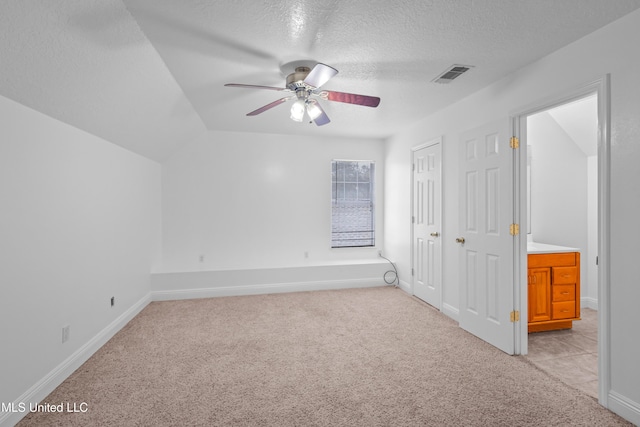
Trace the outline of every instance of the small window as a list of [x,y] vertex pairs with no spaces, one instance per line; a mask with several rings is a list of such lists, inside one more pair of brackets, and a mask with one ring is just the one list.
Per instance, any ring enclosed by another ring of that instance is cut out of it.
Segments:
[[361,161],[333,160],[332,165],[332,248],[351,247],[370,247],[375,245],[374,198],[374,188],[375,164],[371,161]]

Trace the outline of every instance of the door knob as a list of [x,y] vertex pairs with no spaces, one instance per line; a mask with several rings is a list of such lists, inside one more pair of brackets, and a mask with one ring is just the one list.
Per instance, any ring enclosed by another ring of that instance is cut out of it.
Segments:
[[457,243],[463,244],[465,243],[465,239],[464,237],[460,237],[455,239]]
[[430,236],[434,237],[438,237],[440,236],[439,232],[433,232],[429,234],[431,235]]

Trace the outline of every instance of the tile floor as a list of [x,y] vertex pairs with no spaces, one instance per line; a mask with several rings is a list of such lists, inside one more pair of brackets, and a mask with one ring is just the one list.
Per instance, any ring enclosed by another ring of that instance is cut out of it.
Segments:
[[529,334],[527,358],[541,369],[569,384],[583,391],[597,399],[598,395],[597,326],[598,326],[597,311],[583,308],[581,312],[581,321],[573,321],[573,328],[568,330],[541,332]]

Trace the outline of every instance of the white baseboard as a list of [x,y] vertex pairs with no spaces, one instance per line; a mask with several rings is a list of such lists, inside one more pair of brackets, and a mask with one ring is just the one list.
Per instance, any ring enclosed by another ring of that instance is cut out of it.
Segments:
[[0,426],[12,426],[19,422],[22,418],[28,414],[29,408],[29,403],[39,403],[66,379],[132,319],[151,302],[150,294],[147,294],[71,355],[13,402],[13,408],[20,408],[21,403],[26,407],[26,411],[6,412],[0,415]]
[[598,301],[596,298],[588,297],[583,297],[580,299],[581,307],[586,308],[592,309],[597,311],[598,309]]
[[[443,302],[441,312],[451,318],[457,321],[459,314],[459,310],[456,308],[448,304]],[[412,289],[412,285],[409,283],[401,280],[399,286],[399,287],[409,295],[413,295]]]
[[281,283],[240,285],[190,289],[168,290],[151,291],[151,299],[154,301],[163,301],[218,297],[250,295],[324,290],[358,288],[387,286],[383,279],[379,278],[337,280]]
[[610,391],[608,395],[608,409],[624,418],[635,425],[640,425],[640,403],[631,400],[621,395],[614,391]]
[[450,305],[446,303],[443,303],[442,308],[442,313],[455,320],[458,321],[459,315],[459,309]]
[[410,295],[413,295],[412,289],[412,285],[406,281],[400,280],[398,285],[400,289],[401,289]]

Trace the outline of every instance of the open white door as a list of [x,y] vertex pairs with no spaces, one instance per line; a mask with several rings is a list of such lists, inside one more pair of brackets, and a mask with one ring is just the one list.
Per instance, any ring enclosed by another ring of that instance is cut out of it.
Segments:
[[413,295],[441,310],[442,275],[441,256],[441,146],[439,139],[413,149],[413,224],[412,239],[413,265]]
[[505,120],[498,123],[492,123],[462,134],[459,147],[460,157],[459,181],[460,185],[460,234],[457,238],[460,256],[460,306],[459,321],[462,328],[509,354],[514,354],[514,324],[511,319],[514,303],[513,291],[514,283],[514,238],[511,233],[514,214],[513,196],[513,150],[510,146],[509,121]]

